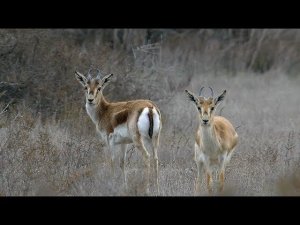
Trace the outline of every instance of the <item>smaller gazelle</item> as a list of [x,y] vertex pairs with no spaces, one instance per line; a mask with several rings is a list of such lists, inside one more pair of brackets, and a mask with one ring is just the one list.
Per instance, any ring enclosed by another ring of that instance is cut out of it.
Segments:
[[151,148],[153,152],[153,157],[155,162],[156,184],[157,192],[159,192],[158,169],[158,157],[157,150],[159,143],[160,132],[162,125],[160,112],[157,106],[152,101],[143,99],[130,101],[116,102],[109,102],[103,95],[103,90],[110,81],[113,74],[109,74],[101,78],[99,69],[96,77],[91,77],[91,68],[86,76],[76,71],[75,74],[76,78],[85,89],[86,105],[86,109],[89,116],[96,126],[97,131],[106,143],[111,154],[111,164],[113,168],[115,145],[121,145],[121,150],[123,153],[123,157],[121,161],[121,165],[123,172],[125,185],[127,188],[127,182],[125,170],[126,149],[128,144],[133,143],[137,149],[141,152],[146,166],[147,177],[146,192],[148,192],[150,169],[150,155],[147,150],[145,144]]
[[237,144],[238,136],[232,124],[225,118],[221,116],[215,116],[216,108],[226,95],[226,90],[219,96],[215,98],[213,96],[213,89],[210,87],[212,97],[206,98],[200,95],[204,87],[200,89],[199,97],[185,89],[185,91],[189,98],[195,105],[198,111],[199,118],[200,122],[195,135],[195,153],[194,157],[197,167],[197,177],[195,185],[195,192],[198,193],[200,185],[200,176],[203,172],[202,170],[204,165],[207,178],[207,185],[209,193],[212,193],[212,181],[218,181],[219,185],[219,191],[223,191],[225,177],[224,176],[226,164],[230,161],[232,155]]

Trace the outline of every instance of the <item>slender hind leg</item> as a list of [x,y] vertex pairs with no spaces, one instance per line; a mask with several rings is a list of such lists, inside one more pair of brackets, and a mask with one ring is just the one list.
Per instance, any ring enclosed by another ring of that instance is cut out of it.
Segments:
[[149,194],[149,185],[150,167],[150,155],[146,149],[143,142],[141,135],[137,132],[135,136],[134,134],[133,140],[134,144],[136,147],[142,154],[146,171],[146,194]]
[[227,156],[225,160],[226,160],[226,164],[228,164],[230,162],[232,155],[234,151],[234,149],[232,149],[227,155]]
[[121,144],[121,151],[123,155],[123,157],[121,159],[120,166],[122,169],[123,173],[124,183],[125,189],[127,189],[127,180],[125,168],[126,162],[126,154],[128,145],[126,144]]
[[224,188],[225,174],[225,169],[226,165],[230,162],[232,155],[234,151],[234,149],[232,149],[229,153],[224,155],[221,158],[221,160],[220,165],[221,163],[220,169],[219,180],[220,184],[219,188],[219,192],[223,192]]
[[159,177],[158,160],[158,153],[159,137],[159,133],[158,135],[153,137],[152,141],[153,145],[153,156],[155,163],[155,167],[156,189],[158,195],[160,193],[159,188]]
[[159,193],[159,180],[158,171],[159,173],[158,166],[158,153],[157,151],[159,143],[159,137],[160,136],[156,135],[151,138],[153,139],[151,139],[147,137],[144,138],[144,141],[147,147],[151,148],[153,153],[154,168],[155,172],[155,181],[156,191],[158,195]]
[[217,179],[219,183],[218,184],[218,191],[221,192],[222,192],[224,188],[225,172],[225,167],[228,161],[228,156],[226,152],[225,154],[224,154],[219,157],[219,161],[220,167],[218,171],[219,172],[218,175]]
[[207,177],[207,186],[209,194],[212,194],[212,175],[211,171],[207,171],[206,173]]
[[224,188],[225,171],[223,168],[220,172],[219,177],[220,184],[219,188],[219,192],[223,192]]

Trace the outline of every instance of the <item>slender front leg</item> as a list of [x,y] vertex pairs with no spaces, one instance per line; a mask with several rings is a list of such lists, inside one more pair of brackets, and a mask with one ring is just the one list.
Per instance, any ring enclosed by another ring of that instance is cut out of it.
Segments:
[[207,188],[210,195],[211,195],[213,190],[212,187],[212,180],[213,182],[212,175],[213,175],[212,172],[213,172],[212,170],[211,159],[208,157],[204,155],[202,155],[203,157],[203,162],[205,166],[205,171],[207,179]]
[[199,194],[200,190],[200,186],[201,180],[200,178],[203,171],[203,162],[204,158],[202,154],[203,154],[200,150],[196,142],[195,144],[194,151],[195,149],[194,157],[194,161],[196,165],[197,170],[197,174],[195,182],[194,192],[196,195]]
[[115,159],[113,144],[112,140],[112,136],[111,134],[107,136],[107,144],[110,154],[111,158],[110,160],[110,164],[113,174],[115,174],[114,163],[114,157]]
[[219,188],[219,192],[223,192],[224,187],[225,171],[223,168],[220,172],[219,177],[220,184]]
[[199,194],[200,190],[201,178],[200,178],[202,173],[203,167],[203,162],[199,160],[195,162],[197,166],[197,175],[195,185],[195,194]]
[[125,168],[126,162],[126,154],[128,145],[126,144],[121,144],[121,151],[123,154],[123,156],[121,160],[120,166],[122,169],[123,173],[124,183],[125,189],[127,189],[127,180]]
[[211,171],[208,171],[206,172],[207,176],[207,186],[209,194],[212,194],[212,175]]

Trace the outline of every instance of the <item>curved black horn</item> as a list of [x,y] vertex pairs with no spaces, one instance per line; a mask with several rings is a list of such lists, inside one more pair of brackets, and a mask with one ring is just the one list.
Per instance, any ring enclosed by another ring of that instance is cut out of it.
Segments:
[[213,98],[214,97],[214,93],[212,88],[210,86],[209,88],[211,91],[211,97]]
[[204,86],[202,87],[201,88],[199,92],[199,96],[201,96],[201,94],[204,88]]

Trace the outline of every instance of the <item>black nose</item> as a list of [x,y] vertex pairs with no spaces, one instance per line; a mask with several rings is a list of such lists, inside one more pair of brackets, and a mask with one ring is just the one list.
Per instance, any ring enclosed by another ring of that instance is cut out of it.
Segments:
[[203,121],[205,124],[208,123],[208,120],[203,120]]
[[92,102],[94,100],[92,99],[88,99],[89,102]]

